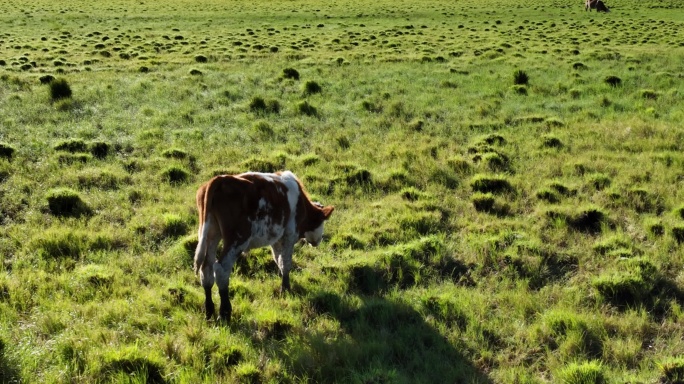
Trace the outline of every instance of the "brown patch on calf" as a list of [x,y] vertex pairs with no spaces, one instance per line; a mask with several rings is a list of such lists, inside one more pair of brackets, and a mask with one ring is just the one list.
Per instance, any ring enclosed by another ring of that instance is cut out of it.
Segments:
[[[242,174],[240,175],[226,175],[216,176],[199,188],[196,197],[200,220],[199,226],[202,227],[210,213],[219,226],[222,237],[224,250],[249,239],[251,235],[251,225],[252,221],[270,216],[272,221],[283,225],[288,220],[290,213],[289,203],[287,197],[287,192],[284,185],[267,180],[257,174]],[[263,199],[267,202],[269,211],[265,209],[259,209],[259,202]],[[220,252],[218,257],[219,261],[224,253]]]

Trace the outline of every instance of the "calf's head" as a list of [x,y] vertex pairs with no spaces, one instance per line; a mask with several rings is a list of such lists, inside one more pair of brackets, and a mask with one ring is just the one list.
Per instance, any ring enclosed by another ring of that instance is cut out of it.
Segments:
[[333,205],[324,207],[321,203],[314,202],[315,212],[308,224],[308,229],[304,233],[304,237],[305,241],[315,247],[322,241],[324,225],[325,221],[330,217],[334,209]]

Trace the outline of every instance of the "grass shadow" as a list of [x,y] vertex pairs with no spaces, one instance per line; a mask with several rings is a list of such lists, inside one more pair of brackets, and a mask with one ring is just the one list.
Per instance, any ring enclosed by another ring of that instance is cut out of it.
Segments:
[[19,370],[10,362],[6,356],[6,350],[4,341],[0,338],[0,383],[20,383],[21,381]]

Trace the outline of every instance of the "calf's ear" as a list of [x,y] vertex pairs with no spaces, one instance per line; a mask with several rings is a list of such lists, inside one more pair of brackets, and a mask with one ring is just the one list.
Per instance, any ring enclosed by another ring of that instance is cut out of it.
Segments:
[[330,216],[334,210],[334,206],[327,206],[321,209],[324,215],[324,220],[327,220]]

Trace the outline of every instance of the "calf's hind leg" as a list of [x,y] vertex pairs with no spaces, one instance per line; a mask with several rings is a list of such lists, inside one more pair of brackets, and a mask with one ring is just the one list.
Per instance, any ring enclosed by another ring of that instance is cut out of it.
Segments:
[[207,234],[207,245],[206,256],[199,272],[201,281],[205,294],[205,308],[206,320],[213,319],[215,312],[214,304],[212,298],[212,288],[215,282],[213,267],[216,259],[216,254],[220,238],[215,231],[210,229]]
[[217,260],[213,265],[214,276],[218,287],[220,299],[221,300],[219,312],[219,320],[228,322],[230,320],[232,312],[232,307],[229,298],[229,282],[232,269],[235,262],[238,256],[242,251],[239,249],[230,249],[221,260]]

